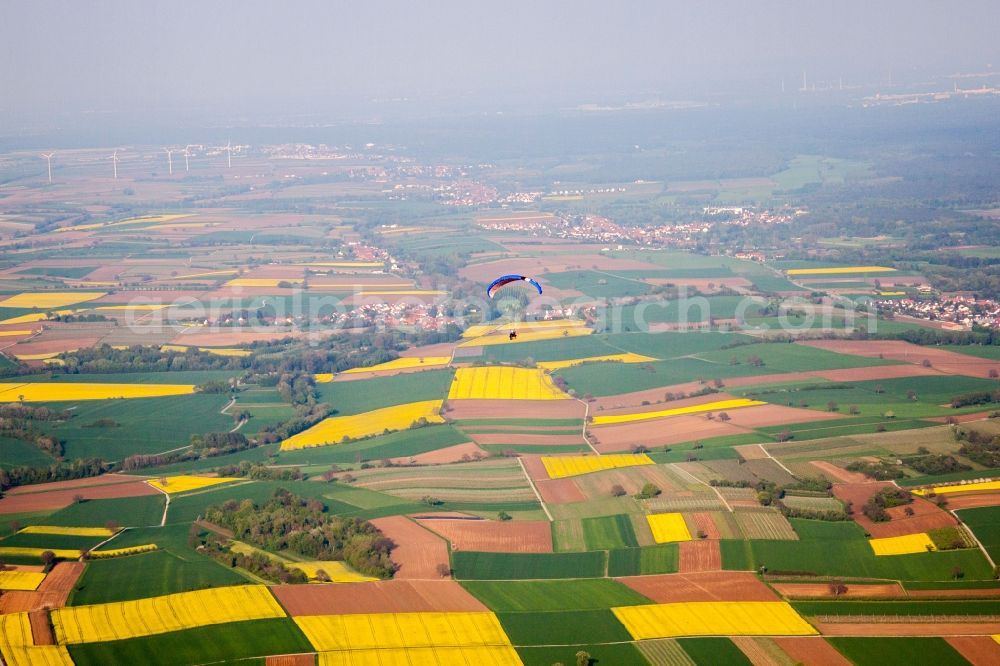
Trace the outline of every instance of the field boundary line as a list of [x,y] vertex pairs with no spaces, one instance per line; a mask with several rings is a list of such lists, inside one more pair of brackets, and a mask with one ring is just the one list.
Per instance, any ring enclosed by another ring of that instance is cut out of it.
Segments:
[[170,494],[163,490],[151,484],[147,481],[146,483],[164,495],[166,499],[164,510],[161,518],[160,527],[164,527],[166,524],[167,517],[171,499]]
[[539,502],[550,523],[555,521],[554,519],[542,498],[535,485],[533,480],[527,472],[527,471],[520,456],[517,457],[518,463],[531,488]]
[[701,480],[678,466],[677,463],[669,463],[670,467],[681,475],[691,479],[695,482],[708,487],[714,492],[729,512],[734,514],[734,509],[729,504],[725,498],[717,488]]
[[[972,538],[981,552],[983,553],[986,559],[992,568],[996,571],[996,565],[976,534],[958,515],[953,509],[948,509],[948,511],[959,523]],[[899,485],[895,485],[898,489]]]
[[795,474],[781,462],[776,458],[772,456],[769,451],[765,448],[763,443],[759,443],[758,446],[766,455],[768,459],[772,460],[791,476],[794,478],[798,478],[796,474]]
[[587,436],[587,427],[589,415],[589,403],[578,398],[573,398],[585,405],[585,413],[581,433],[581,437],[590,449],[597,455],[601,455],[592,444]]

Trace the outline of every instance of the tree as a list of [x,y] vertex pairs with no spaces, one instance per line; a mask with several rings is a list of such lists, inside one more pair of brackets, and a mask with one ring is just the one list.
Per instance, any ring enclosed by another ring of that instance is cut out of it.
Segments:
[[82,494],[75,494],[73,497],[73,501],[76,505],[77,504],[84,502],[84,498]]
[[829,583],[829,590],[832,595],[836,597],[846,593],[849,590],[842,580],[836,579]]
[[718,416],[718,419],[723,422],[727,422],[731,420],[731,418],[728,414],[727,412],[720,412]]
[[639,499],[649,499],[658,496],[662,492],[660,488],[651,482],[646,482],[643,486],[640,492],[635,497]]
[[436,572],[440,577],[445,578],[452,576],[452,571],[448,564],[443,563],[439,563],[436,568]]
[[953,579],[957,581],[964,577],[964,572],[962,568],[958,566],[952,568],[951,574]]
[[509,521],[513,519],[513,517],[505,511],[501,510],[498,514],[498,520],[503,521]]
[[912,401],[916,400],[917,399],[917,395],[915,390],[911,389],[907,391],[907,398]]
[[827,409],[831,412],[835,412],[839,410],[838,402],[831,400],[827,402]]
[[44,550],[40,555],[40,560],[45,570],[46,571],[50,570],[55,560],[55,555],[53,551],[49,550]]
[[111,519],[105,522],[105,528],[110,532],[114,533],[120,531],[120,525],[118,521],[113,519]]
[[623,496],[627,493],[621,484],[615,484],[611,487],[610,492],[613,497],[618,497]]
[[590,654],[586,651],[580,650],[575,655],[576,662],[576,666],[590,666],[592,662]]
[[932,367],[932,364],[930,360],[925,358],[921,362],[922,367],[928,368]]

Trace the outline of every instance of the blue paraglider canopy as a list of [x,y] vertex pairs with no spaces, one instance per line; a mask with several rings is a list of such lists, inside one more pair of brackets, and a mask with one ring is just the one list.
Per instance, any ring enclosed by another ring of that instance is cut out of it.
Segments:
[[537,290],[538,294],[544,293],[541,286],[536,280],[522,275],[509,274],[496,278],[486,289],[488,297],[493,298],[497,291],[509,284],[520,281],[526,282],[532,285]]

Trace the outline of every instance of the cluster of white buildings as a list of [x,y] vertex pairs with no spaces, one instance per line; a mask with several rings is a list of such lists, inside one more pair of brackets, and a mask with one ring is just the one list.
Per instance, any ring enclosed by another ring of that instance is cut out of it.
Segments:
[[1000,328],[1000,302],[988,299],[979,299],[963,296],[935,298],[916,300],[910,298],[877,300],[878,307],[882,310],[930,321],[948,322],[967,331],[975,325],[991,328]]

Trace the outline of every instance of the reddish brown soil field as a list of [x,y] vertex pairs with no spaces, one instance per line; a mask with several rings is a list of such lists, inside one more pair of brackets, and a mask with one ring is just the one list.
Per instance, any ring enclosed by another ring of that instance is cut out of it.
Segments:
[[719,541],[715,540],[682,541],[679,545],[679,563],[678,568],[681,573],[715,571],[720,570],[722,565]]
[[477,454],[483,457],[490,457],[488,453],[473,443],[464,443],[413,456],[392,459],[392,463],[401,465],[412,464],[422,465],[455,463],[463,461],[466,456],[473,458]]
[[423,579],[430,580],[440,580],[442,576],[438,569],[441,565],[446,568],[450,567],[447,543],[443,539],[403,516],[393,516],[371,520],[371,523],[381,530],[385,536],[393,540],[398,545],[392,552],[392,558],[400,567],[394,576],[401,580]]
[[316,662],[316,657],[314,653],[304,653],[306,654],[286,655],[274,655],[265,657],[265,666],[314,666]]
[[468,400],[447,400],[445,416],[451,420],[488,418],[523,418],[554,419],[583,418],[586,406],[575,400],[500,400],[470,399]]
[[55,339],[47,339],[47,330],[32,341],[7,347],[7,352],[17,355],[32,355],[64,352],[94,346],[101,340],[100,336],[89,335],[84,331],[80,331],[78,336],[70,337],[62,337]]
[[658,603],[706,601],[775,601],[779,598],[752,574],[747,572],[717,572],[669,574],[615,578],[620,582]]
[[49,614],[47,610],[41,609],[29,612],[29,621],[34,645],[56,645],[49,619]]
[[568,478],[563,479],[547,480],[535,481],[536,487],[544,502],[554,504],[559,504],[586,501],[586,497],[572,479]]
[[113,474],[115,473],[71,480],[19,486],[6,491],[4,495],[21,495],[60,490],[127,483],[144,480],[152,477],[136,475]]
[[905,636],[939,636],[988,635],[1000,633],[1000,623],[842,623],[827,623],[819,622],[814,625],[822,634],[830,636],[857,636],[861,637],[874,636],[900,637]]
[[584,444],[579,434],[571,435],[518,434],[494,433],[470,433],[469,437],[480,445],[501,444],[536,445],[563,445]]
[[486,607],[456,582],[450,580],[418,581],[389,580],[375,582],[322,585],[283,585],[270,588],[291,616],[323,614],[365,614],[370,613],[487,611]]
[[951,420],[960,423],[965,423],[984,420],[990,417],[997,410],[995,410],[952,416],[929,417],[926,420],[942,423],[947,423]]
[[85,305],[114,303],[112,304],[162,303],[187,302],[201,300],[206,298],[206,292],[202,291],[173,290],[152,292],[148,291],[126,291],[112,293],[93,301],[88,301]]
[[762,637],[744,636],[734,636],[729,638],[754,666],[781,666],[781,663],[774,658],[765,646],[767,639]]
[[94,486],[87,486],[79,488],[46,492],[25,493],[16,495],[8,495],[0,499],[0,514],[41,511],[60,509],[73,503],[75,495],[80,495],[85,499],[106,499],[160,494],[156,489],[140,481],[135,481],[130,483],[116,483],[108,485]]
[[717,540],[721,538],[721,534],[716,523],[713,519],[711,514],[706,512],[696,512],[691,515],[697,530],[705,533],[706,539]]
[[988,377],[990,370],[1000,370],[1000,362],[969,356],[954,352],[928,347],[923,347],[902,341],[885,341],[825,340],[812,340],[799,343],[835,352],[867,357],[881,357],[921,365],[925,359],[931,363],[931,367],[941,372],[976,377]]
[[832,646],[821,637],[776,637],[772,639],[778,646],[796,662],[813,666],[850,666],[851,663]]
[[446,520],[433,519],[417,521],[423,526],[445,537],[452,545],[453,551],[464,550],[491,552],[508,552],[535,553],[552,552],[551,526],[547,521],[512,521],[502,522],[486,520]]
[[709,420],[703,416],[683,415],[666,419],[661,419],[591,427],[590,432],[595,441],[594,445],[597,450],[603,453],[626,451],[636,444],[641,443],[649,447],[668,445],[719,436],[740,434],[746,431],[734,426],[715,420]]
[[975,666],[994,666],[1000,663],[1000,645],[991,636],[957,636],[946,638],[947,642],[966,659]]
[[[670,409],[676,409],[716,402],[722,400],[732,400],[736,397],[725,393],[717,393],[708,395],[699,396],[666,402],[621,408],[612,408],[608,407],[596,413],[591,407],[591,415],[598,416],[607,416],[623,414],[632,414],[654,412]],[[661,390],[660,399],[664,396]]]
[[612,488],[616,485],[621,485],[628,495],[637,494],[646,483],[652,483],[665,492],[684,490],[678,483],[677,477],[670,474],[663,467],[652,465],[640,465],[631,467],[605,470],[576,477],[576,484],[589,499],[602,499],[610,497]]
[[980,589],[965,589],[943,590],[907,590],[907,597],[930,598],[971,598],[1000,597],[1000,588],[984,588]]
[[531,454],[525,454],[518,457],[529,478],[535,481],[545,480],[549,479],[547,472],[544,465],[541,460],[540,456]]
[[785,424],[814,422],[844,418],[840,414],[807,409],[789,407],[780,405],[769,404],[760,406],[737,409],[726,412],[731,418],[730,425],[746,428],[754,428]]
[[[898,598],[907,596],[906,591],[897,583],[889,584],[856,584],[847,585],[847,591],[836,598]],[[833,599],[834,595],[830,592],[829,585],[820,583],[772,583],[773,588],[785,598],[824,598]]]
[[856,472],[851,472],[825,461],[810,461],[812,465],[821,471],[827,476],[835,480],[851,484],[863,484],[868,482],[867,477],[863,474]]
[[[853,501],[854,513],[852,519],[875,538],[893,537],[922,532],[932,529],[957,525],[958,521],[949,513],[937,507],[934,503],[916,496],[910,505],[896,507],[887,510],[891,520],[884,522],[873,522],[861,513],[861,507],[883,484],[865,483],[867,484],[835,484],[833,488],[834,495],[840,499]],[[912,509],[915,514],[908,518],[905,513],[906,506]]]
[[457,343],[451,342],[447,343],[441,343],[409,348],[399,353],[400,357],[421,357],[444,356],[451,356],[455,348]]
[[56,608],[64,606],[69,595],[84,570],[84,563],[78,562],[58,562],[35,591],[12,591],[4,593],[0,599],[0,613],[6,613]]
[[988,492],[986,493],[968,493],[954,494],[948,497],[948,508],[952,510],[983,507],[1000,505],[1000,492]]
[[613,412],[617,409],[640,406],[645,402],[651,403],[649,410],[672,408],[676,403],[672,401],[664,401],[664,393],[685,394],[695,392],[705,388],[706,385],[699,382],[686,383],[615,395],[595,398],[589,402],[591,416],[602,415]]
[[816,377],[831,381],[845,382],[890,379],[943,374],[940,371],[918,365],[892,365],[820,371],[809,373]]

